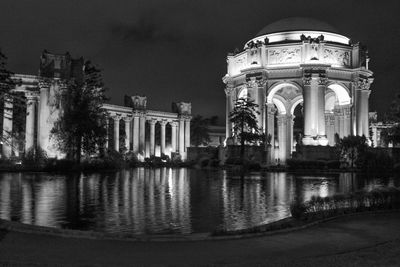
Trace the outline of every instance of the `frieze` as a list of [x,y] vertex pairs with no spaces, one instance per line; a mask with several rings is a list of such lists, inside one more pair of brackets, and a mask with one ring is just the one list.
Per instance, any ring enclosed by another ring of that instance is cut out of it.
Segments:
[[294,48],[273,49],[268,49],[268,64],[272,64],[270,65],[277,64],[296,63],[300,63],[301,59],[300,54],[301,50],[298,46]]
[[342,66],[350,66],[350,52],[348,51],[337,49],[335,49],[325,48],[323,54],[324,62],[330,64]]

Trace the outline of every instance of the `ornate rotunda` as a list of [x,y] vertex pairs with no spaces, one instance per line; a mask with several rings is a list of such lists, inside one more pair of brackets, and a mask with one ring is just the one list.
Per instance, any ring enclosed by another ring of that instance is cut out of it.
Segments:
[[[284,163],[294,150],[297,141],[307,146],[334,146],[336,133],[341,137],[352,135],[369,135],[368,108],[368,101],[370,93],[370,86],[373,81],[373,72],[368,69],[369,60],[366,48],[359,43],[352,43],[349,38],[338,33],[336,29],[325,23],[311,18],[287,18],[265,26],[254,38],[246,42],[242,51],[227,56],[227,74],[223,77],[223,81],[226,85],[226,137],[232,137],[232,125],[229,120],[229,115],[236,100],[242,97],[253,100],[258,106],[259,113],[257,117],[259,128],[266,134],[272,136],[274,150],[273,159]],[[293,134],[294,130],[295,110],[303,116],[301,136],[297,137]]]

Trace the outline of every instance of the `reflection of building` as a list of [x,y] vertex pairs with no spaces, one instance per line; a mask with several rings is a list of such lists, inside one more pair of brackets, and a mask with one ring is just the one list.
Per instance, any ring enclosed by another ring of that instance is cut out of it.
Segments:
[[[20,138],[25,138],[23,147],[19,147],[17,140],[12,140],[8,133],[16,134],[14,117],[20,118],[19,114],[13,114],[13,100],[6,101],[3,116],[3,140],[10,140],[2,145],[2,153],[4,157],[18,156],[20,151],[26,151],[33,147],[39,147],[45,151],[49,157],[63,157],[50,137],[50,132],[63,109],[64,101],[67,97],[67,80],[72,79],[82,79],[84,58],[74,59],[67,53],[63,55],[55,55],[44,51],[41,57],[39,75],[15,75],[15,79],[20,80],[21,84],[16,87],[15,91],[21,93],[26,102],[25,133]],[[147,98],[139,95],[125,98],[125,106],[105,104],[104,108],[108,111],[110,118],[109,128],[113,127],[109,134],[113,136],[114,143],[109,146],[116,150],[120,150],[119,138],[120,134],[120,123],[123,123],[125,136],[125,147],[127,151],[132,151],[148,157],[155,154],[156,148],[156,132],[160,132],[160,143],[157,155],[162,153],[170,155],[171,152],[179,152],[184,158],[186,154],[186,147],[190,146],[190,134],[191,104],[182,102],[173,104],[174,112],[167,112],[148,110],[146,106]],[[166,144],[166,134],[170,136],[170,144]],[[149,142],[144,141],[148,135]]]
[[[241,97],[252,99],[255,103],[259,105],[257,118],[259,126],[265,134],[271,134],[273,140],[277,140],[278,156],[283,163],[290,156],[293,149],[293,129],[294,111],[299,104],[303,105],[304,124],[304,134],[302,141],[304,145],[335,145],[334,136],[336,132],[341,138],[348,135],[362,135],[369,136],[368,113],[368,102],[373,73],[368,68],[368,57],[365,48],[358,43],[353,44],[346,36],[338,34],[336,29],[327,24],[316,20],[305,18],[289,18],[271,24],[262,29],[254,38],[247,42],[241,52],[227,55],[228,68],[223,80],[226,85],[226,96],[227,114],[232,111],[234,102]],[[226,133],[227,137],[232,136],[232,125],[227,117]]]

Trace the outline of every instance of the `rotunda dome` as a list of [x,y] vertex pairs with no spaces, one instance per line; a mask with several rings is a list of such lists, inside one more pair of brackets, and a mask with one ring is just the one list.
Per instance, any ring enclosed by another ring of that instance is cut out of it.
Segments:
[[279,20],[265,26],[262,30],[257,33],[256,37],[259,36],[278,32],[295,31],[320,31],[327,32],[338,33],[337,29],[327,23],[316,19],[304,17],[291,17]]

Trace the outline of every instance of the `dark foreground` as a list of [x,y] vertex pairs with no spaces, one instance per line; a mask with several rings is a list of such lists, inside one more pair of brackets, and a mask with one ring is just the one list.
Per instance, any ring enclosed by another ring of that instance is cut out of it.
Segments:
[[362,214],[340,218],[305,229],[291,232],[259,237],[236,240],[185,242],[150,242],[146,243],[138,242],[81,239],[0,231],[0,264],[7,266],[134,266],[150,265],[155,266],[174,265],[208,265],[263,266],[400,266],[400,212],[387,212],[389,213]]

